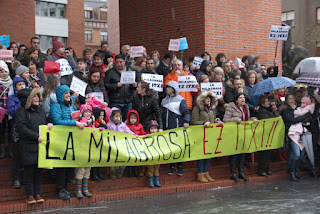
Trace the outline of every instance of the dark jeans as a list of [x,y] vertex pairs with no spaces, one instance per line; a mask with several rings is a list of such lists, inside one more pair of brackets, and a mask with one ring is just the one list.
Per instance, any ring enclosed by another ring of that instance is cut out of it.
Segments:
[[210,163],[210,159],[203,159],[201,160],[197,160],[197,162],[198,174],[203,173],[205,173],[209,171]]
[[[170,168],[175,168],[175,163],[170,163]],[[178,167],[182,167],[182,162],[178,162],[177,165]]]
[[243,153],[242,154],[238,154],[229,156],[229,160],[237,160],[242,161],[240,160],[244,161],[245,159],[245,155],[247,154]]
[[124,122],[127,118],[127,116],[128,112],[132,109],[132,103],[124,104],[114,103],[110,103],[110,107],[109,105],[110,108],[115,107],[119,109],[122,113],[122,119]]
[[269,167],[272,151],[273,150],[267,150],[259,152],[260,153],[259,162],[259,172],[261,173],[265,173],[269,171]]
[[28,165],[24,166],[24,185],[25,189],[26,197],[28,197],[36,195],[41,195],[41,169],[38,168],[37,165],[33,164],[35,165]]
[[62,189],[66,189],[67,184],[66,181],[66,168],[55,168],[56,178],[56,192],[59,193]]
[[2,122],[1,124],[0,122],[0,145],[4,145],[5,143],[5,135],[7,128],[7,121],[6,117],[5,117]]

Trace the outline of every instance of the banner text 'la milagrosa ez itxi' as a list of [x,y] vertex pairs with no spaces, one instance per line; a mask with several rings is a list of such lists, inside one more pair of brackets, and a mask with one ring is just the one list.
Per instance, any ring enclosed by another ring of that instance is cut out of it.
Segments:
[[55,126],[49,131],[46,126],[40,126],[43,142],[39,144],[39,159],[38,166],[42,168],[65,167],[84,167],[129,166],[164,164],[175,162],[182,162],[203,159],[225,156],[242,153],[250,153],[263,150],[277,149],[283,146],[284,138],[284,124],[281,117],[271,119],[261,120],[255,123],[251,121],[245,121],[240,124],[232,123],[226,123],[222,125],[216,124],[209,126],[191,126],[187,129],[183,128],[179,128],[157,133],[152,135],[136,137],[128,134],[107,130],[100,131],[99,129],[91,128],[85,128],[81,131],[78,127],[62,126]]

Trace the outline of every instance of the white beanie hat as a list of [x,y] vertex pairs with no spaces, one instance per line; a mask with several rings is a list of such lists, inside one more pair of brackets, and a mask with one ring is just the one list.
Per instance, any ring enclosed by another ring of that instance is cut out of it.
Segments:
[[1,70],[4,70],[8,72],[9,74],[9,70],[7,64],[2,60],[0,60],[0,64]]

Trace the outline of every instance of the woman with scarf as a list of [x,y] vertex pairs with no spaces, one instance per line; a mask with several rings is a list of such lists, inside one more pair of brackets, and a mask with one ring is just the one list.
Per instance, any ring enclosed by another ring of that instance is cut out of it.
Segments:
[[30,77],[33,81],[35,85],[36,88],[40,88],[45,86],[46,82],[46,76],[41,69],[38,62],[34,59],[32,58],[28,58],[26,62],[26,65],[29,69]]
[[5,134],[7,126],[7,102],[9,91],[12,86],[13,81],[9,75],[9,70],[7,64],[2,60],[0,60],[0,159],[6,158],[5,157]]
[[[239,124],[243,121],[253,120],[254,123],[257,122],[257,118],[250,118],[250,112],[247,104],[245,103],[246,99],[245,95],[242,93],[240,93],[235,96],[234,102],[229,103],[229,106],[226,108],[223,120],[223,122],[235,122]],[[245,153],[234,155],[229,156],[231,175],[231,179],[239,182],[239,178],[244,180],[246,181],[250,180],[245,176],[244,171],[245,157]],[[239,177],[237,175],[237,164],[238,162],[239,173]]]

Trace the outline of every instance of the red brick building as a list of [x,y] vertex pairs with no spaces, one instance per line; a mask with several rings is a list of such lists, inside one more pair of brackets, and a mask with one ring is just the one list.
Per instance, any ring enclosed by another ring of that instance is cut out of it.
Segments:
[[30,38],[34,36],[40,37],[41,45],[41,51],[44,52],[51,46],[52,37],[57,37],[67,45],[65,46],[72,46],[77,53],[81,53],[84,48],[84,19],[83,0],[72,1],[72,0],[12,0],[8,1],[0,1],[0,34],[10,35],[10,41],[13,41],[30,46]]
[[[137,0],[133,1],[125,0],[120,0],[120,41],[121,45],[127,44],[132,45],[142,45],[146,47],[149,54],[154,50],[159,50],[162,57],[167,50],[170,39],[179,38],[178,28],[182,28],[183,32],[183,36],[187,37],[189,49],[184,51],[184,60],[190,55],[199,55],[205,51],[209,52],[214,59],[217,53],[222,52],[226,54],[227,58],[235,60],[235,57],[241,57],[248,54],[260,55],[261,63],[271,66],[275,52],[276,42],[267,40],[271,25],[281,25],[281,0],[262,0],[258,1],[246,0],[241,1],[235,0],[181,0],[173,1],[169,0],[155,1],[149,1]],[[281,62],[281,41],[279,45],[277,56],[279,65]]]

